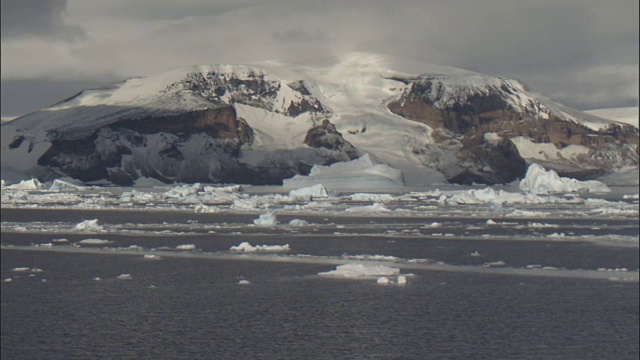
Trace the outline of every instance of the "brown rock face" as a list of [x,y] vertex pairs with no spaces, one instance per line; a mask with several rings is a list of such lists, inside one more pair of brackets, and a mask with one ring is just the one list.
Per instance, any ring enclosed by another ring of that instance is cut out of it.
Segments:
[[[480,164],[492,169],[484,180],[489,181],[504,182],[515,177],[524,175],[523,161],[514,145],[508,139],[521,136],[526,137],[537,143],[552,143],[559,149],[572,145],[582,145],[591,148],[593,154],[603,153],[589,160],[594,168],[610,169],[624,161],[637,164],[638,130],[628,125],[613,125],[606,129],[597,131],[578,123],[562,119],[539,103],[530,102],[526,111],[512,108],[504,98],[514,95],[513,90],[505,86],[482,93],[466,96],[464,101],[458,100],[449,101],[445,107],[435,105],[433,99],[438,97],[439,88],[427,79],[403,81],[410,84],[409,90],[399,99],[388,103],[387,107],[393,113],[408,119],[423,123],[435,129],[437,134],[443,131],[452,135],[451,139],[462,142],[463,146],[457,155],[458,159],[471,160],[477,165],[468,168],[466,172],[452,178],[451,182],[469,182],[461,180],[477,178]],[[493,147],[482,143],[483,133],[499,133],[510,145],[500,143],[492,151],[487,150]],[[627,145],[635,146],[635,156],[627,150]],[[601,174],[603,170],[585,172],[585,174]],[[598,158],[610,158],[610,163],[599,161]],[[611,159],[611,152],[621,154]],[[510,174],[505,177],[490,174]],[[510,165],[509,159],[514,160]]]
[[316,148],[322,148],[343,153],[347,157],[342,161],[357,159],[360,155],[353,145],[348,142],[343,138],[341,133],[337,131],[334,125],[327,120],[323,120],[321,124],[312,128],[308,131],[303,144]]
[[127,129],[147,134],[152,133],[163,132],[175,134],[204,133],[214,138],[236,140],[240,144],[251,144],[253,141],[253,131],[243,119],[238,118],[234,107],[230,106],[226,106],[220,108],[189,112],[173,116],[159,117],[150,117],[141,119],[129,120],[123,120],[111,125],[111,129]]

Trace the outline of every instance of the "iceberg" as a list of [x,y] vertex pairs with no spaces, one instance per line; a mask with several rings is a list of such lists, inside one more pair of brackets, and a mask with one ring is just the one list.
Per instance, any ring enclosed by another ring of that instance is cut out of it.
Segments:
[[395,188],[404,186],[404,183],[402,171],[377,162],[372,159],[368,153],[357,159],[346,162],[339,162],[328,166],[316,165],[313,166],[308,176],[298,175],[283,181],[283,187],[290,189],[297,189],[311,186],[321,184],[328,189],[337,190],[346,190],[353,189],[357,190],[366,189],[376,189]]
[[347,264],[337,266],[335,270],[320,273],[318,275],[351,278],[370,277],[389,276],[398,276],[401,269],[389,267],[382,265],[367,265],[359,263],[349,263]]
[[262,226],[274,226],[278,224],[276,216],[273,212],[269,212],[267,213],[261,214],[258,219],[254,219],[253,221],[255,225]]
[[534,163],[530,165],[524,179],[520,181],[519,188],[523,191],[536,194],[561,193],[572,192],[610,192],[609,186],[601,182],[593,180],[587,181],[581,181],[571,178],[561,177],[553,170],[546,171],[542,166]]

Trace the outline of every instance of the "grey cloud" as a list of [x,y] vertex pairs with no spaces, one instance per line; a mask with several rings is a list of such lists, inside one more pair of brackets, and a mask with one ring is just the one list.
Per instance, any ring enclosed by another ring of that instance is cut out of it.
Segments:
[[[281,0],[186,0],[176,5],[175,1],[84,0],[72,3],[69,13],[84,21],[82,25],[89,28],[93,22],[100,23],[99,41],[89,41],[68,51],[80,64],[125,76],[147,74],[178,66],[202,63],[243,63],[261,60],[310,61],[352,51],[380,52],[419,61],[459,67],[493,75],[518,78],[536,90],[570,105],[583,108],[637,104],[638,93],[631,90],[638,85],[637,72],[639,47],[638,0],[541,0],[533,1],[493,0],[329,0],[321,1]],[[64,2],[58,0],[56,9],[48,12],[62,14]],[[53,27],[65,24],[61,15],[55,18]],[[605,74],[597,69],[619,69]],[[109,28],[111,22],[117,23],[118,28]]]
[[10,39],[18,39],[26,37],[36,37],[66,40],[73,40],[83,38],[85,34],[79,26],[67,23],[64,15],[67,4],[67,0],[2,0],[1,5],[1,35],[3,40]]

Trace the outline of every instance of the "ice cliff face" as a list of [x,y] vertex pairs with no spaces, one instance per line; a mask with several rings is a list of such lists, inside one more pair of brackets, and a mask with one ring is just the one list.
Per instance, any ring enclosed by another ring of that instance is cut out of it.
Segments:
[[[107,179],[118,184],[130,184],[140,177],[152,177],[167,182],[228,182],[258,184],[280,184],[284,178],[308,174],[312,166],[351,160],[369,152],[379,160],[403,171],[405,180],[411,184],[424,184],[436,181],[501,183],[523,178],[528,162],[535,161],[562,173],[587,177],[638,163],[638,132],[635,128],[568,109],[530,92],[518,81],[487,76],[458,69],[411,63],[387,56],[354,53],[329,64],[303,65],[267,62],[246,66],[217,65],[185,67],[149,77],[132,79],[108,87],[84,91],[69,99],[2,125],[2,169],[25,172],[45,178],[65,175],[85,180]],[[545,151],[532,152],[530,146],[541,146]]]

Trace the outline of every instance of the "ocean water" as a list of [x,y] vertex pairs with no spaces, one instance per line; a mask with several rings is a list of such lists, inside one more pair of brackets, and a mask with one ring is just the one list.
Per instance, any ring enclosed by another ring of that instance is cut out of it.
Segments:
[[[617,246],[594,241],[531,240],[529,222],[541,220],[513,220],[501,225],[486,226],[486,219],[434,219],[307,217],[314,225],[300,229],[281,227],[256,228],[247,226],[256,215],[70,211],[50,210],[2,210],[2,221],[23,224],[41,221],[39,231],[3,231],[1,259],[1,359],[637,359],[639,355],[639,281],[615,281],[602,277],[595,279],[579,274],[598,273],[597,269],[625,269],[636,274],[640,263],[637,245]],[[408,285],[378,285],[374,279],[336,279],[316,275],[334,269],[336,265],[325,259],[340,259],[361,254],[379,254],[446,264],[453,268],[465,266],[479,271],[438,271],[417,267],[401,269],[410,274]],[[574,219],[542,221],[558,227],[535,229],[542,237],[556,231],[597,237],[604,227],[607,233],[628,236],[638,233],[636,221]],[[229,254],[229,247],[246,240],[254,244],[290,244],[295,261],[236,257],[232,260],[203,254]],[[136,245],[145,249],[173,248],[181,244],[195,244],[194,257],[167,256],[157,261],[145,260],[141,254],[126,255],[116,249]],[[500,261],[508,268],[520,269],[533,265],[576,271],[565,277],[483,272],[483,264]],[[85,247],[88,252],[69,252],[38,246],[63,237],[72,243],[92,236],[114,241],[106,246]],[[56,231],[90,218],[100,218],[104,225],[122,226],[103,234],[75,234]],[[187,224],[192,231],[157,234],[150,230],[166,229]],[[442,224],[433,230],[420,227],[436,220]],[[13,271],[19,267],[38,268],[41,272]],[[424,232],[414,236],[401,231],[418,229]],[[120,274],[131,274],[131,280],[117,279]],[[435,232],[455,234],[450,237],[435,236]],[[305,261],[305,255],[313,256],[315,261]],[[213,234],[206,228],[217,225]]]

